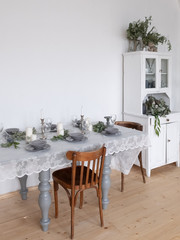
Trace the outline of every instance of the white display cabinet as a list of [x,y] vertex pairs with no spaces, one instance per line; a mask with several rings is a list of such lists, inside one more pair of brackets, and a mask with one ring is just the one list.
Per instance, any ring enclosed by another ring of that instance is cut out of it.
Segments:
[[143,154],[143,165],[146,169],[147,176],[150,177],[151,171],[152,169],[174,162],[179,166],[179,131],[180,113],[175,112],[160,118],[161,124],[161,131],[159,137],[155,134],[154,127],[154,117],[145,115],[145,110],[143,104],[149,95],[156,97],[158,99],[163,98],[170,108],[171,110],[171,88],[172,64],[171,55],[167,53],[150,52],[144,51],[137,52],[124,53],[124,108],[123,110],[124,120],[142,123],[144,131],[148,133],[151,145]]

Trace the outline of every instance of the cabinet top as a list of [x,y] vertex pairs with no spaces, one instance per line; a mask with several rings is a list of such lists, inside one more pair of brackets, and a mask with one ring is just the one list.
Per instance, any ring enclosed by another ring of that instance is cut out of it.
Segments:
[[144,51],[134,51],[130,52],[127,52],[123,54],[123,56],[134,55],[143,55],[141,56],[145,55],[148,56],[146,55],[150,56],[148,55],[159,56],[171,56],[172,54],[168,52],[158,52]]

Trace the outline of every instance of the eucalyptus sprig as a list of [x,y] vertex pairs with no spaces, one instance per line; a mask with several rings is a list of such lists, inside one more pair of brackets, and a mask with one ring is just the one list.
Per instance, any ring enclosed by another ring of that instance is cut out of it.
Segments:
[[33,134],[37,134],[37,131],[35,127],[33,127],[32,132]]
[[27,139],[26,138],[26,133],[21,131],[20,131],[18,132],[17,132],[12,135],[11,136],[10,138],[15,141],[19,141]]
[[151,115],[155,117],[154,129],[157,136],[159,136],[161,127],[160,122],[159,116],[160,117],[164,117],[170,113],[171,112],[168,106],[162,98],[160,99],[159,100],[152,96],[148,96],[148,98],[145,103],[146,110],[146,114],[149,115]]
[[19,144],[21,143],[14,141],[12,142],[3,143],[2,142],[1,147],[6,148],[13,146],[14,146],[15,149],[17,149]]
[[64,135],[53,136],[51,139],[51,141],[65,140],[69,135],[69,131],[68,130],[64,130]]
[[97,122],[99,123],[93,125],[93,131],[96,132],[100,133],[105,130],[106,126],[105,125],[102,121]]

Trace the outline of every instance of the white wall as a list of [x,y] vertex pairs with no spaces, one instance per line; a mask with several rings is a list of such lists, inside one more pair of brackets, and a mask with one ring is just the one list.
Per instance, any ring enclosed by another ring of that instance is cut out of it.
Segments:
[[[174,61],[173,79],[174,89],[173,108],[180,110],[180,104],[178,94],[180,88],[179,73],[179,53],[180,30],[179,17],[180,13],[178,0],[156,0],[149,2],[149,0],[70,0],[0,0],[0,118],[0,122],[4,122],[5,127],[19,127],[23,129],[28,126],[39,126],[40,109],[44,109],[45,115],[52,118],[54,123],[59,121],[66,122],[70,121],[73,115],[79,115],[83,104],[84,114],[94,120],[102,120],[106,114],[116,113],[121,120],[122,102],[122,53],[127,52],[128,44],[125,34],[129,22],[152,15],[154,24],[160,33],[169,37],[172,43],[173,48],[172,52]],[[10,181],[0,184],[0,193],[17,189],[19,184]],[[159,49],[167,51],[164,46]],[[36,184],[30,181],[29,185]]]

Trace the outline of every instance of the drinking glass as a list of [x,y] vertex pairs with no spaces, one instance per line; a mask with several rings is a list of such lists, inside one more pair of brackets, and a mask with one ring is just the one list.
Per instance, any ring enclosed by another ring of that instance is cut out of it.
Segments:
[[4,128],[3,123],[0,123],[0,134],[2,132]]
[[114,126],[115,123],[117,118],[116,114],[112,114],[111,117],[111,121]]
[[48,132],[52,131],[51,130],[52,120],[50,118],[46,118],[45,121],[45,130]]

